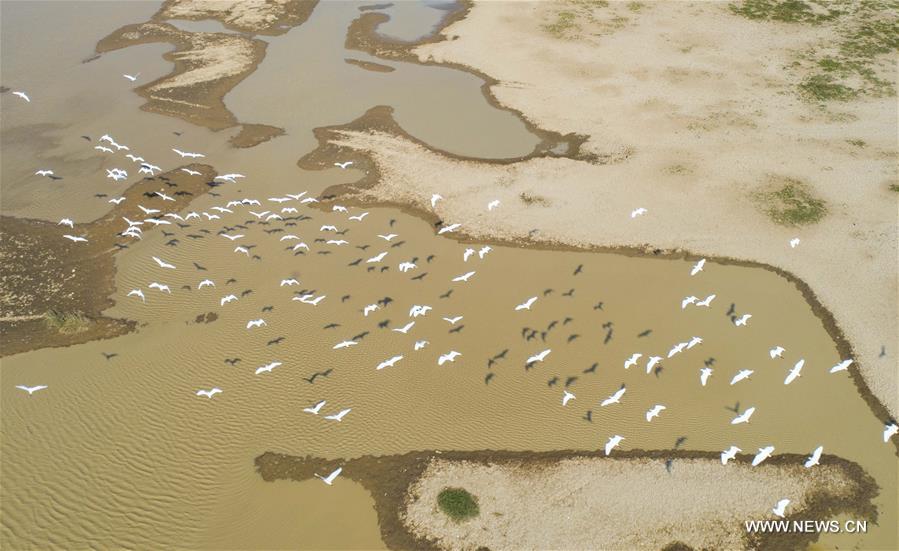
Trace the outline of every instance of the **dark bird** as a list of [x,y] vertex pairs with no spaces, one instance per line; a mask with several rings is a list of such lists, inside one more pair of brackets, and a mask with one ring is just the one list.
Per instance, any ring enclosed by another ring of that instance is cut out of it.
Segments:
[[101,352],[107,361],[117,356],[119,355],[116,353],[109,353]]
[[322,255],[327,255],[332,254],[332,251],[317,251],[317,254]]
[[380,272],[382,273],[389,270],[390,269],[389,266],[383,266],[382,268],[381,266]]
[[660,374],[663,370],[664,369],[662,365],[657,365],[654,369],[654,375],[658,378]]
[[340,327],[341,325],[337,323],[333,323],[333,322],[324,326],[323,329],[332,329]]
[[731,303],[731,304],[725,315],[729,317],[733,316],[736,312],[735,307],[735,303]]
[[423,280],[423,279],[427,274],[428,276],[428,272],[425,272],[417,276],[412,277],[411,280]]
[[645,337],[649,336],[650,335],[652,331],[651,329],[648,329],[643,331],[637,335],[638,338]]
[[361,262],[363,260],[362,258],[358,258],[358,259],[348,264],[348,266],[358,266]]
[[573,274],[575,276],[581,273],[583,269],[583,264],[579,264],[581,265],[578,265]]
[[613,322],[609,321],[610,322],[604,322],[606,323],[602,324],[602,328],[606,329],[610,329],[613,325]]
[[224,362],[233,366],[242,360],[239,358],[233,358],[231,359],[225,359]]
[[367,272],[371,272],[375,270],[375,267],[373,266],[367,268]]
[[544,297],[554,292],[553,289],[549,288],[550,289],[546,289],[543,291],[543,295]]
[[227,284],[236,283],[237,281],[237,280],[233,278],[231,278],[226,281],[226,286]]
[[489,358],[487,362],[487,367],[488,369],[492,368],[493,365],[495,365],[496,361],[494,358]]
[[558,323],[558,320],[552,320],[548,325],[546,330],[549,331],[553,329]]
[[570,289],[570,290],[563,293],[562,292],[562,296],[572,297],[575,290],[574,288]]
[[371,246],[369,245],[363,245],[361,246],[356,246],[356,248],[364,251]]
[[185,289],[189,291],[191,290],[191,286],[186,284],[184,285],[182,285],[181,289]]
[[705,359],[704,365],[707,367],[711,367],[715,362],[716,361],[714,357],[711,357],[706,360]]
[[405,241],[398,241],[398,242],[391,245],[391,248],[397,248],[405,244],[407,242]]
[[566,377],[565,386],[566,388],[570,386],[572,384],[577,381],[578,377],[576,376],[571,376],[567,378]]
[[280,337],[270,340],[267,342],[267,346],[270,346],[276,344],[280,344],[285,338],[284,336],[280,336]]
[[448,331],[450,333],[459,333],[464,327],[464,325],[460,325],[458,326],[453,328]]
[[449,298],[453,291],[452,288],[445,293],[440,295],[439,298],[443,299],[444,298]]
[[551,387],[558,383],[559,377],[557,376],[555,376],[549,380],[548,381],[547,383],[549,387]]
[[613,329],[609,329],[604,339],[603,344],[608,344],[612,338],[613,333]]
[[548,333],[547,331],[541,331],[540,334],[542,342],[545,342],[546,337]]
[[738,400],[733,407],[727,406],[724,408],[735,413],[738,414],[740,413],[740,403]]
[[357,341],[362,339],[366,337],[371,332],[367,331],[365,331],[361,333],[352,337],[351,340],[353,340]]
[[351,298],[351,295],[345,295],[341,297],[341,302],[345,302],[347,300]]
[[604,305],[604,302],[600,301],[601,302],[596,303],[593,307],[594,310],[602,310]]
[[165,245],[170,246],[177,246],[177,245],[179,242],[179,240],[175,238],[174,238],[165,243]]
[[203,235],[193,234],[187,234],[186,236],[193,239],[203,239],[204,237]]
[[589,422],[592,422],[592,410],[587,410],[583,419]]
[[593,363],[589,368],[586,369],[581,372],[585,374],[590,373],[595,373],[598,367],[598,361],[597,363]]
[[674,449],[678,449],[687,439],[687,437],[685,436],[681,436],[676,439],[674,446]]
[[566,325],[571,322],[574,321],[573,318],[569,317],[565,317],[562,323],[564,325]]
[[509,351],[509,349],[504,349],[504,350],[497,354],[492,357],[496,360],[501,359],[505,359],[506,356]]
[[568,337],[567,342],[570,343],[581,336],[578,334],[573,334]]
[[242,290],[241,297],[243,297],[247,296],[253,292],[253,290],[252,289],[248,289],[243,291]]
[[390,319],[386,319],[378,323],[378,327],[382,329],[388,328],[390,323]]
[[392,227],[393,227],[396,221],[395,219],[390,219],[389,222],[389,226]]
[[434,259],[436,258],[436,255],[433,255],[433,254],[426,257],[426,262],[429,263]]
[[174,233],[165,231],[166,230],[161,230],[164,237],[172,237],[175,235]]
[[495,372],[491,372],[486,375],[484,380],[485,384],[489,384],[489,383],[493,378],[495,376]]
[[261,311],[264,312],[268,312],[273,311],[274,307],[270,305],[268,306],[264,306]]
[[193,264],[197,270],[202,271],[206,271],[206,268],[202,266],[195,262],[193,262]]
[[665,467],[668,473],[672,473],[673,459],[670,458],[665,461]]
[[885,345],[882,345],[881,350],[879,354],[879,358],[882,358],[886,356],[886,350]]
[[80,137],[88,141],[92,141],[92,139],[88,136],[84,135],[80,136]]

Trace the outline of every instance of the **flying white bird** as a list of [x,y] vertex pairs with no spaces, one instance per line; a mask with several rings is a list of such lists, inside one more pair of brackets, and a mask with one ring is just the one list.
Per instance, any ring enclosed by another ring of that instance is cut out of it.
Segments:
[[183,158],[187,157],[190,158],[200,158],[205,157],[205,155],[198,153],[187,152],[172,148],[172,152],[173,151]]
[[160,267],[169,269],[173,269],[177,268],[174,265],[167,263],[164,261],[157,257],[153,256],[152,258]]
[[452,318],[444,317],[442,318],[443,320],[448,322],[452,325],[454,325],[459,321],[463,319],[463,316],[457,316]]
[[302,242],[297,244],[292,247],[292,251],[296,251],[299,249],[303,248],[307,250],[310,250],[308,245],[304,242]]
[[804,464],[805,468],[810,468],[814,466],[819,465],[819,461],[823,451],[823,446],[818,446],[813,450],[811,454],[807,460]]
[[29,97],[25,92],[19,91],[13,91],[12,94],[30,103],[31,101]]
[[87,242],[89,241],[85,238],[80,236],[75,236],[67,234],[64,234],[63,237],[70,240],[74,242]]
[[279,240],[279,242],[282,242],[286,240],[297,240],[301,239],[297,236],[293,234],[289,234],[282,236]]
[[477,272],[473,271],[472,271],[456,277],[452,279],[452,282],[466,282]]
[[643,355],[639,353],[633,353],[624,363],[624,368],[627,369],[632,366],[636,365],[638,361]]
[[161,292],[166,292],[170,294],[171,294],[171,291],[168,285],[161,284],[157,282],[153,282],[148,285],[149,288],[155,288],[159,290]]
[[646,213],[648,209],[641,207],[632,211],[630,215],[632,219],[642,215]]
[[95,148],[93,149],[108,153],[113,153],[113,150],[107,147],[100,145],[98,145],[93,147]]
[[444,198],[439,194],[433,194],[430,201],[431,203],[432,208],[434,208],[439,200],[441,200]]
[[326,400],[321,400],[311,407],[307,407],[303,409],[303,412],[310,413],[317,415],[321,409],[326,403]]
[[351,340],[348,340],[338,343],[331,348],[337,350],[338,349],[347,348],[354,345],[358,344],[357,341]]
[[347,162],[339,163],[335,162],[334,165],[342,169],[346,169],[347,168],[353,164],[353,161],[345,161]]
[[576,396],[572,393],[564,389],[564,393],[562,399],[562,403],[563,407],[566,406],[569,401],[576,398]]
[[794,381],[794,380],[802,375],[800,373],[804,364],[804,360],[799,360],[789,372],[784,380],[784,384],[787,385]]
[[238,239],[242,238],[246,235],[242,234],[231,235],[223,233],[222,236],[223,237],[230,240],[230,241],[234,241]]
[[610,455],[611,451],[618,446],[621,441],[625,438],[619,435],[611,436],[605,445],[604,451],[606,456]]
[[772,510],[775,515],[781,518],[785,518],[785,511],[786,507],[790,504],[790,500],[785,498],[778,501],[776,505]]
[[233,252],[238,252],[243,253],[247,256],[249,256],[249,249],[243,246],[236,246]]
[[660,356],[651,356],[648,360],[646,367],[646,374],[651,373],[653,369],[662,359]]
[[688,342],[682,342],[673,346],[669,351],[667,357],[670,358],[677,354],[681,352],[688,346]]
[[551,353],[551,349],[546,349],[536,354],[531,356],[527,359],[526,364],[530,364],[536,362],[540,362],[544,361],[546,357]]
[[471,248],[468,248],[464,251],[463,256],[463,261],[466,263],[470,256],[471,256],[476,253],[475,249]]
[[775,448],[774,446],[771,445],[760,448],[758,452],[753,459],[752,466],[754,467],[760,464],[765,460],[771,455]]
[[431,306],[423,305],[413,305],[409,312],[409,316],[414,318],[415,317],[423,316],[427,314],[432,308]]
[[415,263],[409,262],[403,262],[399,264],[398,268],[400,272],[404,273],[417,267]]
[[530,308],[538,298],[537,296],[533,296],[515,307],[515,311],[524,310],[530,310]]
[[327,240],[326,244],[339,246],[344,245],[349,243],[348,241],[340,239],[341,240]]
[[381,261],[387,256],[388,252],[384,252],[380,253],[377,255],[366,260],[366,263],[376,263]]
[[682,309],[685,309],[687,305],[695,303],[698,299],[698,297],[691,295],[692,296],[685,297],[682,301]]
[[737,374],[731,379],[730,385],[733,385],[745,379],[748,379],[753,372],[754,374],[754,370],[743,369],[737,372]]
[[709,379],[713,372],[713,369],[709,368],[702,368],[700,371],[700,380],[702,386],[706,386]]
[[349,220],[358,221],[362,222],[361,221],[370,213],[366,212],[360,213],[362,214],[351,216],[350,215]]
[[748,423],[755,410],[755,407],[751,407],[746,409],[743,413],[734,418],[731,422],[732,425],[740,424],[744,423]]
[[59,221],[57,225],[65,225],[71,228],[74,228],[74,223],[71,219],[67,218],[64,218]]
[[333,225],[322,225],[320,229],[320,231],[332,231],[334,232],[338,231],[337,227]]
[[260,319],[248,321],[246,327],[248,329],[256,327],[260,327],[268,325],[267,324],[264,319]]
[[336,414],[335,414],[323,417],[328,420],[332,420],[341,421],[344,416],[348,414],[351,410],[351,408],[347,408],[347,409],[342,410]]
[[338,212],[347,213],[348,209],[346,207],[339,205],[336,205],[332,206],[332,212]]
[[224,304],[234,301],[238,300],[238,296],[232,294],[224,297],[220,300],[220,306],[224,306]]
[[782,357],[782,355],[785,350],[782,346],[776,346],[768,351],[771,359],[773,359],[777,357]]
[[603,407],[613,404],[620,403],[620,400],[626,392],[626,388],[623,386],[609,397],[602,401],[600,405]]
[[316,473],[315,476],[323,481],[326,485],[332,485],[335,479],[342,471],[342,467],[339,467],[326,477],[321,476]]
[[389,242],[390,241],[394,238],[398,236],[398,234],[390,233],[386,235],[378,234],[377,233],[377,237],[384,239],[384,240]]
[[659,416],[662,410],[668,409],[663,405],[657,404],[652,408],[645,413],[646,421],[649,422],[655,417]]
[[108,203],[119,205],[121,202],[125,201],[125,197],[120,197],[116,198],[112,198],[108,200]]
[[290,286],[299,285],[299,281],[297,279],[293,278],[288,278],[290,279],[285,279],[281,280],[280,285],[281,287],[286,286]]
[[146,302],[145,297],[141,289],[132,289],[127,295],[128,297],[135,296],[141,298],[142,302]]
[[414,345],[414,350],[417,351],[422,349],[426,347],[429,342],[430,341],[423,340],[419,340],[421,341],[416,341]]
[[703,270],[703,268],[706,262],[706,258],[703,258],[698,261],[693,267],[690,273],[691,276],[694,276]]
[[212,280],[206,279],[199,283],[197,289],[201,289],[207,286],[215,287],[215,283]]
[[136,81],[140,74],[141,73],[136,73],[135,75],[123,74],[122,76],[132,82]]
[[697,345],[702,343],[703,339],[700,337],[695,336],[691,338],[691,339],[687,344],[686,349],[690,349]]
[[449,233],[453,232],[460,227],[461,227],[461,223],[456,223],[446,226],[442,227],[438,232],[438,235],[445,233]]
[[799,245],[800,241],[799,237],[791,239],[789,243],[791,248],[795,248]]
[[381,307],[378,304],[374,303],[364,307],[363,312],[364,317],[368,317],[369,313],[376,311]]
[[270,373],[273,369],[282,365],[282,362],[274,361],[260,367],[255,370],[255,374],[258,375],[264,372],[268,372]]
[[42,169],[35,172],[35,175],[44,176],[51,176],[55,175],[53,170],[46,169]]
[[735,458],[736,454],[742,450],[736,446],[732,445],[729,448],[721,453],[721,461],[722,465],[726,465],[728,461],[729,461]]
[[450,362],[454,362],[455,358],[462,355],[461,353],[453,350],[448,353],[440,355],[438,359],[438,365],[441,366],[445,363],[449,361]]
[[415,321],[409,321],[405,326],[397,328],[393,328],[392,331],[398,332],[400,333],[407,334],[410,329],[415,325]]
[[200,175],[201,173],[202,172],[192,170],[187,168],[181,168],[181,171],[185,172],[190,175]]
[[491,200],[487,205],[487,210],[490,211],[494,210],[496,208],[500,205],[500,201],[498,200]]
[[16,388],[22,390],[26,391],[29,395],[29,396],[40,390],[48,388],[48,385],[41,385],[31,386],[21,385],[17,385]]
[[196,391],[196,396],[204,396],[211,399],[215,395],[222,392],[221,388],[215,387],[209,390],[203,390],[203,389]]
[[893,436],[899,433],[899,426],[895,423],[889,423],[885,425],[883,433],[883,441],[886,442]]
[[492,249],[493,248],[488,245],[485,246],[478,250],[478,253],[479,259],[483,259]]
[[748,321],[752,316],[751,314],[744,314],[744,315],[734,321],[734,324],[739,327],[740,326],[746,326]]
[[853,359],[844,360],[830,368],[829,373],[835,373],[841,371],[846,371],[853,362]]
[[381,370],[387,367],[393,367],[399,360],[403,359],[403,355],[396,355],[378,364],[376,368],[377,370]]
[[711,302],[716,298],[716,294],[711,294],[701,301],[698,301],[694,304],[698,307],[710,307]]

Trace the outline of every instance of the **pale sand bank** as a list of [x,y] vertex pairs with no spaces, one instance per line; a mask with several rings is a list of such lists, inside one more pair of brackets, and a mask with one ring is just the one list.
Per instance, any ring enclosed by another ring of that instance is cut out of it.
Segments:
[[[849,102],[830,102],[824,107],[802,100],[795,91],[802,74],[791,67],[803,51],[837,41],[831,27],[752,21],[732,14],[725,3],[646,3],[636,12],[619,2],[577,18],[578,32],[560,38],[545,30],[563,7],[584,3],[519,3],[513,11],[503,2],[475,3],[468,15],[441,32],[451,39],[422,45],[413,51],[421,61],[467,65],[500,80],[490,91],[501,104],[521,111],[531,122],[550,131],[590,135],[582,150],[598,155],[604,165],[562,159],[532,159],[508,166],[443,157],[401,137],[365,132],[343,132],[339,145],[372,154],[382,179],[365,194],[370,200],[405,204],[431,211],[428,198],[439,191],[446,199],[438,204],[436,214],[445,221],[462,223],[466,233],[479,238],[530,239],[567,244],[684,249],[697,254],[745,259],[784,268],[808,284],[848,338],[862,374],[874,395],[894,417],[897,413],[897,194],[888,188],[896,179],[896,98],[864,96]],[[828,212],[821,221],[801,228],[774,224],[754,198],[757,193],[771,190],[788,177],[805,183],[813,196],[825,202]],[[876,67],[880,77],[896,82],[895,64]],[[501,208],[488,216],[484,205],[493,198],[502,200]],[[636,207],[648,208],[648,215],[633,221],[628,215]],[[792,237],[802,238],[796,250],[787,245]]]

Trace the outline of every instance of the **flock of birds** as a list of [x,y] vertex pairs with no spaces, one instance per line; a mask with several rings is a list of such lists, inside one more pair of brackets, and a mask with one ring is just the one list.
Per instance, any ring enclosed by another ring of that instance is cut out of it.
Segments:
[[[368,212],[352,214],[346,206],[332,204],[331,214],[344,217],[347,227],[341,229],[335,224],[322,224],[314,240],[305,241],[290,228],[313,217],[298,210],[320,202],[305,191],[266,199],[241,198],[201,211],[191,211],[184,214],[165,208],[176,200],[163,189],[145,195],[149,206],[138,205],[145,217],[136,221],[124,218],[119,236],[126,242],[118,246],[125,249],[129,240],[143,240],[144,229],[160,227],[170,239],[165,246],[177,246],[180,241],[170,229],[190,230],[189,239],[221,238],[234,247],[232,252],[260,262],[262,258],[247,240],[251,227],[259,227],[282,243],[289,255],[326,254],[353,246],[364,253],[347,266],[383,274],[395,264],[397,272],[410,275],[412,281],[424,279],[435,255],[405,258],[391,265],[397,249],[405,243],[390,227],[383,234],[376,230],[367,235],[378,245],[353,243],[346,238],[351,229],[366,227]],[[124,158],[138,166],[137,173],[172,187],[178,186],[161,175],[164,169],[137,155],[106,133],[93,148],[103,155],[114,156],[125,150]],[[659,376],[663,362],[702,344],[703,338],[696,336],[674,344],[666,354],[654,355],[636,351],[623,361],[623,369],[640,368]],[[448,279],[449,290],[437,299],[448,298],[457,287],[477,281],[478,267],[471,264],[485,261],[492,250],[491,246],[465,247],[458,274]],[[419,321],[438,309],[430,304],[412,304],[407,321],[392,328],[388,319],[378,324],[379,328],[409,336]],[[430,345],[427,339],[413,338],[408,351],[400,350],[372,366],[376,370],[391,369],[411,360],[410,354],[416,354]],[[172,295],[171,285],[155,280],[143,288],[130,289],[124,296],[146,303],[155,294]],[[302,409],[306,415],[320,415],[327,421],[340,422],[353,411],[347,406],[325,414],[326,399]],[[525,317],[553,292],[551,288],[509,305],[509,311]],[[290,300],[314,308],[329,298],[311,288],[295,292]],[[550,346],[527,355],[523,365],[526,371],[548,360],[554,349]],[[702,298],[690,294],[681,301],[681,308],[712,308],[715,293]],[[388,297],[359,305],[363,319],[389,306],[394,300]],[[189,269],[167,261],[160,252],[146,260],[163,273]],[[543,342],[559,321],[553,321],[545,331],[524,326],[522,337],[528,343],[539,339]],[[62,218],[58,224],[72,230],[61,237],[76,243],[87,243],[90,237],[75,233],[76,225],[71,218]],[[752,406],[741,410],[737,403],[730,425],[748,424],[758,408]],[[628,389],[624,384],[598,404],[600,408],[613,407],[624,400]],[[710,358],[698,374],[698,386],[706,387],[715,374],[714,359]],[[369,334],[368,330],[333,344],[334,351],[357,346]],[[437,366],[455,363],[464,353],[451,348],[436,355]],[[737,313],[733,304],[726,314],[735,327],[747,327],[753,315]],[[567,378],[562,389],[561,406],[566,407],[577,398],[571,386],[578,377]],[[800,377],[806,360],[798,359],[784,377],[783,385],[790,385]],[[456,334],[464,328],[464,315],[449,313],[441,318]],[[765,445],[756,452],[750,464],[757,467],[775,452],[774,445]],[[658,402],[643,414],[647,423],[666,415],[667,406]],[[236,173],[215,176],[209,187],[235,183],[246,176]],[[616,433],[610,436],[602,448],[608,457],[626,438]],[[242,299],[245,294],[226,293],[216,300],[221,310]],[[128,168],[117,167],[106,170],[107,178],[117,181],[129,179]],[[202,159],[204,154],[172,148],[176,161]],[[461,224],[439,221],[436,228],[438,236],[459,231]],[[197,291],[211,292],[219,287],[215,279],[206,276],[195,286]],[[731,387],[749,379],[755,370],[743,368],[730,377]],[[281,361],[272,361],[255,369],[256,376],[266,376],[283,365]],[[225,391],[219,387],[196,389],[196,396],[211,400]],[[719,454],[723,466],[743,451],[733,444]],[[824,446],[815,447],[803,465],[808,469],[818,465]],[[245,327],[250,332],[268,325],[264,317],[246,320]],[[896,422],[887,423],[883,431],[884,443],[899,432]],[[16,386],[30,396],[47,389],[48,385]],[[853,360],[847,358],[829,369],[830,374],[848,370]],[[791,500],[783,498],[771,511],[782,518]],[[326,476],[314,475],[330,486],[343,470],[338,468]],[[771,360],[783,359],[784,347],[777,345],[768,350]],[[281,278],[278,287],[300,287],[297,277]],[[707,264],[702,258],[690,269],[690,276],[698,276]],[[508,355],[508,348],[488,359],[488,369]],[[50,168],[37,169],[36,176],[60,179]],[[189,177],[199,177],[202,173],[185,167],[177,168]],[[602,326],[607,331],[604,343],[612,339],[613,327],[610,321]],[[642,206],[629,213],[632,219],[648,214]],[[496,198],[485,205],[489,213],[501,206]],[[443,197],[434,193],[429,203],[434,210]],[[331,373],[329,369],[306,379],[310,383]],[[16,90],[13,94],[30,103],[27,93]],[[343,170],[353,165],[352,161],[333,164]],[[108,202],[119,206],[126,198],[117,196]],[[488,385],[497,375],[490,371],[483,381]],[[560,383],[558,376],[547,381],[550,388]],[[207,269],[194,261],[193,269],[206,273]],[[241,358],[225,359],[226,364],[236,365]],[[341,324],[333,322],[324,329],[336,329]],[[136,81],[139,75],[123,75],[130,81]],[[800,242],[796,237],[789,242],[794,249]],[[352,301],[349,294],[333,300]],[[575,276],[583,272],[582,264],[573,271]],[[596,363],[583,373],[595,373]],[[211,224],[221,225],[216,231],[206,227]],[[570,334],[568,344],[580,336]],[[592,409],[584,419],[592,422]],[[561,295],[572,297],[573,289]],[[601,301],[593,309],[602,310]],[[566,317],[563,326],[572,320]],[[637,336],[649,335],[649,330]]]

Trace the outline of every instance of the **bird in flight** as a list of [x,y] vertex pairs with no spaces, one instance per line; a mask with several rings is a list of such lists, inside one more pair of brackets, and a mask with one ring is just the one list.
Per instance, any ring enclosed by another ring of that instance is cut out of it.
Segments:
[[283,362],[275,361],[260,367],[255,370],[255,374],[258,375],[264,372],[271,372],[275,368],[283,364],[281,363]]
[[403,359],[403,355],[396,355],[384,361],[380,362],[376,368],[377,370],[381,370],[387,367],[393,367],[399,360]]
[[851,359],[844,360],[830,368],[829,373],[836,373],[840,371],[846,371],[853,362],[852,358]]
[[321,409],[326,403],[326,400],[321,400],[311,407],[304,408],[303,411],[309,413],[317,415]]
[[497,199],[498,200],[493,200],[488,203],[487,206],[487,210],[490,211],[494,210],[496,208],[500,205],[500,201]]
[[894,422],[892,423],[888,423],[885,427],[883,433],[883,441],[886,442],[893,436],[899,433],[899,426]]
[[354,345],[359,344],[354,340],[345,340],[333,346],[332,349],[336,350],[338,349],[347,348]]
[[803,367],[804,363],[804,359],[800,359],[789,372],[784,380],[784,384],[787,385],[794,381],[797,378],[801,376],[800,373]]
[[758,452],[753,459],[752,464],[753,467],[757,466],[767,459],[771,455],[775,448],[773,445],[769,445],[761,448],[760,447]]
[[643,355],[639,353],[633,353],[624,363],[624,368],[627,369],[632,366],[636,365],[638,361]]
[[734,320],[734,324],[739,327],[740,326],[746,326],[748,322],[748,320],[753,316],[750,314],[745,314],[740,317],[741,318],[737,318]]
[[448,353],[441,355],[438,359],[438,365],[441,366],[448,361],[450,362],[454,362],[455,358],[462,355],[461,353],[453,350]]
[[735,458],[736,454],[742,450],[736,446],[732,445],[721,453],[721,461],[722,465],[726,465],[728,461],[729,461]]
[[526,364],[531,364],[536,362],[540,362],[544,361],[547,356],[551,353],[551,349],[546,349],[536,354],[531,356],[527,359]]
[[321,476],[316,473],[315,476],[323,481],[326,485],[332,485],[337,476],[342,472],[342,467],[339,467],[326,477]]
[[157,257],[153,256],[152,258],[160,267],[170,269],[174,269],[177,268],[173,265],[164,261]]
[[400,333],[407,334],[410,329],[415,325],[415,321],[409,321],[405,326],[397,328],[392,329],[392,331],[398,332]]
[[342,169],[346,169],[350,166],[353,165],[353,161],[347,161],[342,163],[336,162],[335,161],[334,166],[336,166]]
[[201,158],[206,156],[204,154],[189,152],[182,151],[176,148],[172,148],[172,152],[173,151],[183,158]]
[[136,81],[140,74],[141,73],[136,73],[135,75],[123,74],[122,76],[132,82]]
[[132,289],[126,296],[130,297],[131,296],[137,296],[141,298],[142,302],[146,302],[145,297],[141,289]]
[[709,379],[712,374],[713,369],[709,368],[702,368],[700,371],[700,379],[702,386],[706,386]]
[[344,416],[351,412],[351,408],[347,408],[342,410],[336,414],[329,415],[324,417],[325,419],[330,420],[341,421]]
[[732,425],[740,424],[744,423],[748,423],[755,410],[755,407],[751,407],[746,409],[743,413],[734,418],[731,422]]
[[809,457],[804,464],[805,468],[810,468],[814,466],[819,465],[819,461],[823,451],[823,446],[819,446],[814,449]]
[[632,219],[642,215],[646,213],[648,209],[641,207],[632,211],[630,215]]
[[601,402],[601,408],[609,405],[614,404],[620,403],[620,399],[622,398],[626,391],[626,387],[622,386],[620,389],[607,398]]
[[59,221],[57,225],[65,225],[71,228],[74,228],[74,224],[72,220],[68,218],[64,218]]
[[739,371],[732,379],[730,383],[732,385],[736,384],[736,383],[749,378],[755,370],[744,369]]
[[790,500],[785,498],[778,501],[776,505],[772,510],[775,515],[781,518],[785,518],[785,511],[786,507],[790,504]]
[[211,399],[215,395],[222,392],[221,388],[215,387],[209,390],[203,390],[203,389],[196,391],[196,396],[204,396]]
[[533,296],[515,307],[515,311],[524,310],[530,310],[530,308],[538,298],[537,296]]
[[799,245],[800,241],[801,240],[797,237],[790,240],[789,244],[791,248],[795,248]]
[[786,350],[781,346],[775,346],[775,347],[769,350],[769,354],[771,359],[777,358],[775,357],[781,358],[783,353]]
[[572,393],[566,390],[563,391],[562,403],[563,407],[566,406],[569,401],[576,398],[576,396]]
[[654,417],[658,417],[661,412],[667,408],[663,405],[658,404],[646,412],[645,417],[647,422],[651,422]]
[[716,298],[716,294],[711,294],[701,301],[698,301],[694,304],[699,307],[710,307],[711,302]]
[[438,231],[438,235],[444,234],[445,233],[449,233],[453,232],[458,229],[462,225],[459,223],[455,223],[443,227]]
[[260,319],[248,321],[246,327],[248,329],[255,327],[267,326],[265,320],[260,318]]
[[87,242],[89,241],[85,238],[80,236],[75,236],[67,234],[64,234],[63,237],[70,240],[74,242]]
[[611,451],[618,446],[621,441],[625,438],[619,435],[611,436],[605,445],[604,451],[606,456],[610,455]]
[[451,280],[454,282],[460,282],[458,281],[466,282],[476,273],[475,271],[471,271],[456,277]]
[[48,385],[41,385],[31,386],[21,385],[17,385],[16,388],[27,392],[29,396],[34,394],[36,392],[48,388]]
[[25,92],[19,91],[13,91],[12,94],[30,103],[31,101],[29,97]]
[[444,317],[442,318],[443,320],[448,322],[452,325],[454,325],[459,321],[463,319],[463,316],[457,316],[452,318]]
[[706,260],[707,259],[703,258],[698,261],[693,267],[690,274],[692,276],[694,276],[703,270]]

